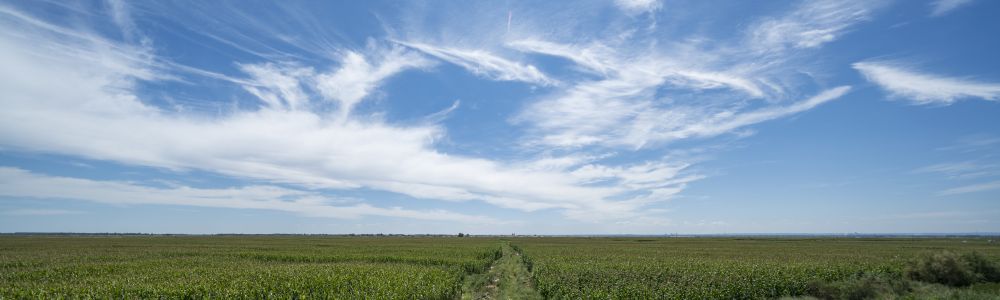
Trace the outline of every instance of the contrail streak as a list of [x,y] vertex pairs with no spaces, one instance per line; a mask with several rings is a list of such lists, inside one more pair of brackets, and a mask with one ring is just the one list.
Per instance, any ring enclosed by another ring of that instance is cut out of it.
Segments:
[[507,33],[509,33],[510,29],[511,22],[512,16],[512,11],[508,11],[507,28],[506,34]]

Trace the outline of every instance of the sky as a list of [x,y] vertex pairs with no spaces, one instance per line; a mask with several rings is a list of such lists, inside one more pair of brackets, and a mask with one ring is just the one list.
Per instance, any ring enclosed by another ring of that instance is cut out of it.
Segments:
[[562,1],[13,1],[0,3],[0,232],[288,233],[659,234],[684,233],[1000,233],[1000,18],[1000,1],[970,0],[894,1],[672,1],[668,0]]

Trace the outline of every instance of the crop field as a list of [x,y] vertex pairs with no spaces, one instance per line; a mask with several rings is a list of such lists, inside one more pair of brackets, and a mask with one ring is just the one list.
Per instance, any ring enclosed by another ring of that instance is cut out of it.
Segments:
[[[991,282],[988,264],[1000,265],[1000,244],[985,238],[894,238],[880,239],[822,238],[800,239],[757,238],[578,238],[544,237],[520,238],[474,237],[223,236],[40,236],[0,236],[0,299],[45,298],[230,298],[439,299],[756,299],[817,296],[823,298],[884,298],[887,292],[897,292],[903,298],[969,298],[994,299],[1000,297],[1000,284]],[[977,264],[970,264],[983,275],[957,287],[906,279],[915,260],[934,253],[977,254]],[[871,291],[844,289],[857,283]],[[830,293],[843,290],[856,294]]]
[[530,257],[533,275],[540,293],[547,298],[642,299],[658,298],[677,299],[761,299],[810,294],[809,285],[816,282],[834,282],[869,277],[892,279],[900,277],[907,263],[925,254],[948,250],[961,253],[976,252],[984,254],[995,262],[1000,258],[1000,245],[987,239],[854,239],[848,238],[826,239],[788,239],[766,238],[725,239],[719,238],[545,238],[537,239],[527,238],[513,241]]
[[0,298],[59,298],[65,296],[107,298],[280,298],[452,299],[459,295],[464,274],[484,271],[499,253],[499,243],[493,239],[360,237],[223,236],[168,237],[164,236],[9,237],[0,237]]

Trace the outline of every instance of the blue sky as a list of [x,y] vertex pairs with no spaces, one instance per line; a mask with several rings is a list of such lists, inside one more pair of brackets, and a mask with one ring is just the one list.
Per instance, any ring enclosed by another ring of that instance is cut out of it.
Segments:
[[1000,2],[978,0],[890,1],[683,1],[625,0],[590,2],[515,1],[181,2],[147,1],[0,1],[0,232],[33,231],[195,233],[524,233],[547,234],[999,232],[1000,224],[1000,44]]

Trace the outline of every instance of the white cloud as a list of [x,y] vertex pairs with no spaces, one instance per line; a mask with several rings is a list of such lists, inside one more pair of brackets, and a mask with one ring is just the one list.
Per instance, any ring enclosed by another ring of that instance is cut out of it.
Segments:
[[[682,63],[683,59],[672,59],[647,55],[641,58],[629,57],[623,53],[619,53],[609,47],[602,44],[576,45],[566,45],[535,39],[525,39],[510,42],[506,46],[520,51],[562,57],[570,60],[586,70],[594,72],[610,79],[631,79],[642,76],[650,77],[651,80],[621,83],[621,85],[630,84],[639,89],[659,85],[665,81],[678,86],[700,90],[726,88],[744,92],[753,97],[763,97],[765,93],[758,83],[734,73],[702,70],[697,66],[686,65]],[[631,78],[621,78],[626,76],[631,76]],[[619,58],[624,55],[628,58]]]
[[130,40],[137,38],[138,30],[133,20],[127,2],[120,0],[108,0],[107,3],[113,22],[118,26],[125,38]]
[[586,47],[574,46],[554,43],[542,40],[534,39],[521,39],[506,43],[507,47],[521,51],[531,52],[561,57],[569,59],[578,65],[600,74],[607,75],[615,68],[613,60],[614,51],[608,47],[601,44],[590,45]]
[[[49,153],[176,170],[200,170],[232,176],[318,189],[346,189],[365,188],[401,193],[415,198],[454,201],[478,200],[500,207],[529,211],[550,208],[563,210],[568,217],[600,214],[603,219],[633,216],[648,202],[668,200],[671,194],[660,193],[641,202],[628,202],[629,195],[653,193],[624,186],[592,186],[563,169],[536,169],[513,163],[442,153],[434,145],[446,132],[436,124],[396,126],[377,119],[337,117],[315,107],[320,100],[334,100],[352,104],[374,91],[380,81],[395,72],[424,63],[401,62],[393,58],[416,58],[400,52],[396,54],[374,53],[363,61],[349,58],[328,74],[284,63],[240,65],[251,78],[234,80],[260,99],[264,106],[252,110],[238,109],[216,116],[168,112],[146,101],[133,90],[136,82],[170,78],[171,64],[150,63],[149,49],[120,47],[106,40],[24,17],[0,29],[0,60],[5,66],[0,72],[0,85],[5,109],[0,110],[0,145],[10,150]],[[95,198],[159,192],[174,193],[114,183],[69,181],[92,190]],[[335,214],[374,210],[366,215],[405,215],[409,212],[360,206],[319,209]],[[201,191],[175,204],[198,205],[210,191]],[[297,210],[284,204],[269,203],[281,210]],[[46,34],[18,35],[20,31],[40,31]],[[667,182],[673,180],[671,172],[658,179]],[[365,80],[339,80],[335,78],[361,78]],[[77,39],[63,39],[67,36],[86,37]],[[379,57],[388,61],[368,61]]]
[[895,220],[906,220],[910,219],[921,220],[937,220],[960,219],[968,219],[972,217],[980,216],[986,214],[995,214],[995,211],[930,211],[926,212],[919,212],[899,214],[889,215],[880,219]]
[[[689,180],[676,180],[682,171],[690,166],[686,164],[678,165],[672,164],[665,162],[648,162],[646,163],[622,167],[613,167],[591,164],[585,165],[572,171],[572,175],[585,182],[622,185],[634,189],[648,189],[668,187],[687,182]],[[674,180],[663,180],[666,178],[676,179]]]
[[[59,209],[14,209],[12,210],[3,211],[2,214],[8,215],[21,216],[50,216],[69,215],[80,214],[85,213],[80,211]],[[2,173],[4,169],[0,168],[0,173]]]
[[914,170],[915,173],[935,173],[944,175],[952,179],[963,179],[978,178],[1000,174],[1000,165],[971,161],[963,161],[959,162],[953,162],[936,164],[923,167]]
[[940,195],[954,195],[961,194],[982,192],[987,191],[996,190],[1000,189],[1000,180],[996,181],[969,185],[948,189],[941,192],[940,191]]
[[960,7],[966,6],[974,1],[972,0],[936,0],[930,3],[931,9],[930,15],[933,17],[937,17],[942,16]]
[[312,77],[313,73],[312,69],[287,65],[283,66],[268,63],[259,65],[240,65],[241,70],[251,76],[244,88],[249,92],[262,100],[271,109],[287,109],[296,110],[304,107],[310,101],[300,85],[300,79]]
[[530,123],[536,135],[529,143],[550,146],[576,148],[590,145],[619,146],[641,148],[648,142],[661,142],[669,139],[654,137],[667,127],[681,127],[690,122],[695,122],[704,115],[694,116],[705,112],[706,107],[664,106],[663,100],[656,97],[657,89],[675,90],[736,92],[732,99],[770,95],[754,80],[735,72],[705,71],[703,66],[693,65],[689,60],[646,54],[642,56],[629,53],[621,53],[601,44],[566,45],[533,39],[511,42],[508,46],[521,51],[564,57],[576,63],[586,70],[602,76],[601,80],[584,80],[553,94],[527,107],[515,120]]
[[[21,84],[30,84],[31,75],[37,75],[31,72],[32,66],[24,62],[13,60],[13,54],[30,56],[51,63],[75,67],[84,66],[104,72],[113,73],[143,80],[171,79],[154,71],[157,65],[148,47],[114,43],[90,32],[73,30],[47,23],[16,10],[0,6],[0,24],[4,24],[4,30],[0,30],[0,37],[6,42],[0,45],[0,51],[11,54],[2,57],[9,72],[20,71],[24,73]],[[89,79],[95,81],[105,81],[115,88],[129,88],[130,81],[103,77]],[[34,47],[42,51],[30,51],[16,46],[22,43],[33,43],[35,38],[61,41],[57,43],[43,43]]]
[[435,46],[427,44],[396,41],[396,43],[415,49],[429,55],[459,66],[475,74],[496,80],[505,81],[519,81],[541,85],[554,85],[558,83],[541,72],[535,66],[512,61],[483,50],[472,50]]
[[[406,69],[422,68],[431,66],[432,62],[423,57],[400,48],[394,47],[387,49],[381,49],[370,46],[369,52],[375,53],[370,57],[366,57],[360,53],[349,51],[343,54],[340,60],[341,64],[338,69],[331,73],[318,75],[315,79],[318,83],[317,88],[327,98],[339,101],[342,113],[345,117],[350,112],[351,108],[372,92],[383,80]],[[371,62],[376,62],[375,66]]]
[[539,136],[535,142],[545,145],[564,147],[580,147],[589,145],[622,146],[640,149],[649,143],[660,143],[699,137],[709,137],[731,132],[742,127],[798,113],[840,97],[848,91],[850,87],[840,87],[824,91],[816,96],[788,106],[777,106],[752,110],[733,108],[720,109],[711,107],[680,105],[662,106],[651,97],[651,89],[659,85],[657,79],[639,75],[635,78],[612,79],[579,85],[565,94],[534,104],[524,111],[519,120],[531,122]]
[[778,52],[783,51],[787,48],[814,48],[835,40],[841,35],[848,31],[852,25],[867,20],[875,7],[880,6],[882,1],[845,1],[820,0],[816,1],[804,1],[802,5],[790,13],[779,18],[766,19],[756,24],[749,30],[748,43],[753,50],[764,52]]
[[787,106],[777,107],[773,107],[747,112],[736,115],[731,115],[727,113],[717,114],[713,116],[721,118],[709,121],[696,125],[687,127],[684,131],[690,132],[695,136],[710,136],[728,132],[741,127],[775,119],[802,112],[813,108],[824,103],[840,98],[851,89],[847,86],[841,86],[826,90],[814,96],[802,101]]
[[960,78],[936,75],[918,72],[903,66],[899,63],[883,62],[859,62],[852,65],[854,68],[863,74],[866,78],[894,96],[907,99],[916,104],[928,104],[949,105],[963,98],[977,98],[995,101],[1000,100],[1000,83],[989,83]]
[[[677,107],[669,109],[647,109],[636,115],[633,126],[619,132],[622,142],[639,147],[651,142],[667,142],[690,138],[699,138],[710,137],[731,132],[743,127],[803,112],[822,104],[839,98],[849,91],[849,87],[843,86],[824,91],[814,96],[787,106],[775,106],[753,110],[741,111],[726,110],[715,111],[694,107]],[[673,120],[673,122],[665,122],[661,120]]]
[[[560,23],[577,21],[553,16],[540,19],[524,18],[519,20],[522,29],[498,39],[494,35],[474,33],[476,28],[490,33],[490,24],[463,23],[447,24],[441,30],[460,28],[458,33],[408,32],[403,36],[418,36],[417,40],[441,40],[443,45],[479,45],[481,50],[461,50],[494,54],[514,50],[530,55],[543,55],[564,58],[570,62],[569,69],[587,74],[559,80],[559,87],[526,106],[512,121],[526,126],[529,134],[521,139],[523,144],[535,149],[554,147],[567,151],[587,152],[591,145],[639,149],[674,140],[713,136],[735,131],[748,125],[804,111],[833,98],[816,97],[822,101],[807,101],[803,104],[775,105],[790,100],[788,95],[801,95],[789,74],[801,74],[805,67],[786,64],[807,48],[816,48],[846,33],[852,25],[866,20],[882,1],[808,1],[784,15],[755,22],[751,31],[733,41],[713,40],[700,36],[651,37],[634,26],[635,18],[628,18],[624,25],[613,20],[601,25],[607,32],[576,32]],[[428,55],[446,57],[450,55],[434,52],[458,48],[447,46],[416,45],[427,48]],[[829,95],[847,91],[845,86],[822,94]],[[578,16],[587,12],[571,11],[567,15]],[[529,32],[523,29],[534,27],[547,29]],[[763,103],[753,102],[749,99],[761,99]]]
[[661,1],[657,0],[615,0],[615,5],[627,13],[632,14],[640,13],[645,12],[652,12],[661,9],[662,5]]
[[1000,137],[988,134],[974,134],[961,137],[952,145],[938,148],[935,150],[944,151],[955,151],[961,153],[984,152],[988,152],[992,153],[1000,144]]
[[[801,94],[787,74],[802,72],[802,66],[789,66],[792,57],[803,55],[803,51],[787,51],[793,49],[816,48],[846,32],[851,25],[864,21],[879,4],[875,2],[846,2],[816,1],[806,3],[786,15],[757,22],[745,38],[737,39],[732,47],[703,47],[702,44],[727,45],[726,41],[709,41],[700,37],[686,39],[663,46],[661,41],[626,37],[619,40],[603,39],[571,38],[564,42],[547,41],[538,35],[504,43],[508,48],[524,52],[565,58],[582,72],[598,75],[598,79],[576,81],[528,106],[513,121],[530,125],[531,135],[526,140],[528,145],[553,146],[578,150],[593,145],[639,149],[677,140],[714,136],[737,131],[742,127],[798,113],[839,97],[848,91],[849,87],[840,87],[820,92],[817,96],[798,103],[780,105],[792,95]],[[748,99],[763,99],[764,103],[751,103]]]
[[951,157],[965,157],[965,160],[957,160],[929,165],[915,169],[911,173],[918,174],[928,174],[942,176],[948,179],[960,182],[963,186],[947,189],[939,192],[938,195],[952,195],[985,191],[1000,188],[1000,183],[995,181],[986,183],[972,184],[973,180],[979,181],[986,180],[996,180],[1000,172],[1000,164],[995,161],[994,156],[996,146],[1000,140],[992,135],[976,134],[958,138],[953,145],[937,148],[938,151],[945,151]]
[[[533,24],[554,24],[547,16],[538,21],[526,12],[501,39],[469,24],[460,24],[463,34],[404,33],[407,41],[391,40],[391,47],[370,41],[367,48],[350,50],[304,42],[286,33],[287,46],[323,56],[310,60],[333,60],[331,70],[305,66],[295,55],[275,49],[265,41],[237,34],[224,35],[237,20],[222,18],[219,24],[227,30],[200,32],[209,39],[253,54],[265,60],[237,64],[243,75],[222,74],[179,65],[155,56],[152,48],[121,45],[95,35],[46,23],[14,10],[0,8],[4,27],[0,31],[0,89],[5,92],[0,118],[0,146],[13,151],[42,152],[182,171],[199,170],[332,193],[344,189],[371,189],[442,201],[481,201],[497,207],[529,211],[555,209],[569,218],[594,222],[636,220],[660,224],[663,210],[650,206],[674,198],[691,183],[702,178],[684,159],[657,157],[627,162],[602,146],[624,149],[625,153],[673,141],[735,133],[746,126],[803,112],[844,95],[849,87],[830,88],[809,99],[794,101],[791,97],[812,92],[787,87],[786,74],[800,66],[784,66],[791,51],[777,58],[771,50],[815,48],[847,31],[850,25],[866,18],[866,5],[818,3],[805,5],[789,15],[757,23],[761,40],[738,37],[733,46],[721,40],[706,46],[700,37],[658,40],[638,31],[609,26],[610,36],[526,34]],[[392,124],[379,115],[359,115],[351,108],[377,94],[387,79],[406,70],[421,70],[433,65],[431,57],[459,66],[483,78],[549,87],[531,98],[514,119],[528,128],[525,144],[541,146],[515,162],[443,152],[438,143],[448,137],[439,120],[459,104],[414,125]],[[230,95],[242,104],[216,116],[167,111],[137,92],[136,84],[164,80],[190,81],[194,75],[238,85],[259,100],[260,107],[247,109],[242,95]],[[429,212],[354,205],[323,208],[318,192],[286,189],[276,198],[259,199],[270,209],[295,212],[324,211],[333,216],[396,216],[420,218]],[[20,174],[41,181],[68,180],[97,197],[159,192],[179,197],[141,200],[186,205],[210,205],[219,190],[204,189],[185,194],[181,191],[123,183]],[[565,58],[577,73],[557,78],[530,62],[540,54]],[[629,4],[642,12],[659,9],[660,2]],[[225,207],[253,206],[255,202],[224,202]],[[760,46],[766,53],[744,53],[748,45]],[[233,193],[266,193],[246,186]],[[281,204],[282,197],[296,198],[295,204]],[[328,109],[327,103],[338,104],[339,115]],[[554,26],[553,33],[575,26]],[[250,20],[247,28],[266,24]],[[443,40],[432,44],[409,41]],[[281,33],[261,27],[262,32]]]
[[[109,204],[142,204],[175,205],[223,208],[276,210],[290,212],[313,217],[344,218],[356,218],[364,216],[394,217],[438,221],[452,221],[466,223],[495,223],[499,221],[489,217],[468,215],[441,210],[409,210],[398,207],[382,208],[366,204],[336,205],[338,199],[330,199],[316,193],[270,186],[250,186],[222,189],[208,189],[179,186],[167,188],[160,188],[113,181],[99,181],[75,178],[47,176],[14,168],[0,167],[0,196],[81,200]],[[19,210],[19,214],[58,214],[77,213],[72,211],[34,210]]]
[[[276,64],[272,63],[254,64],[241,64],[240,69],[252,77],[246,80],[229,80],[242,84],[246,90],[260,99],[271,109],[287,109],[294,110],[307,109],[310,101],[308,89],[316,89],[323,100],[332,101],[339,104],[341,119],[346,119],[353,107],[371,94],[380,83],[393,75],[408,69],[417,69],[432,66],[432,62],[420,55],[397,47],[383,48],[370,44],[368,57],[354,51],[345,51],[339,58],[340,65],[335,69],[327,73],[318,73],[312,68],[298,66],[293,63]],[[374,66],[371,61],[377,62]]]

